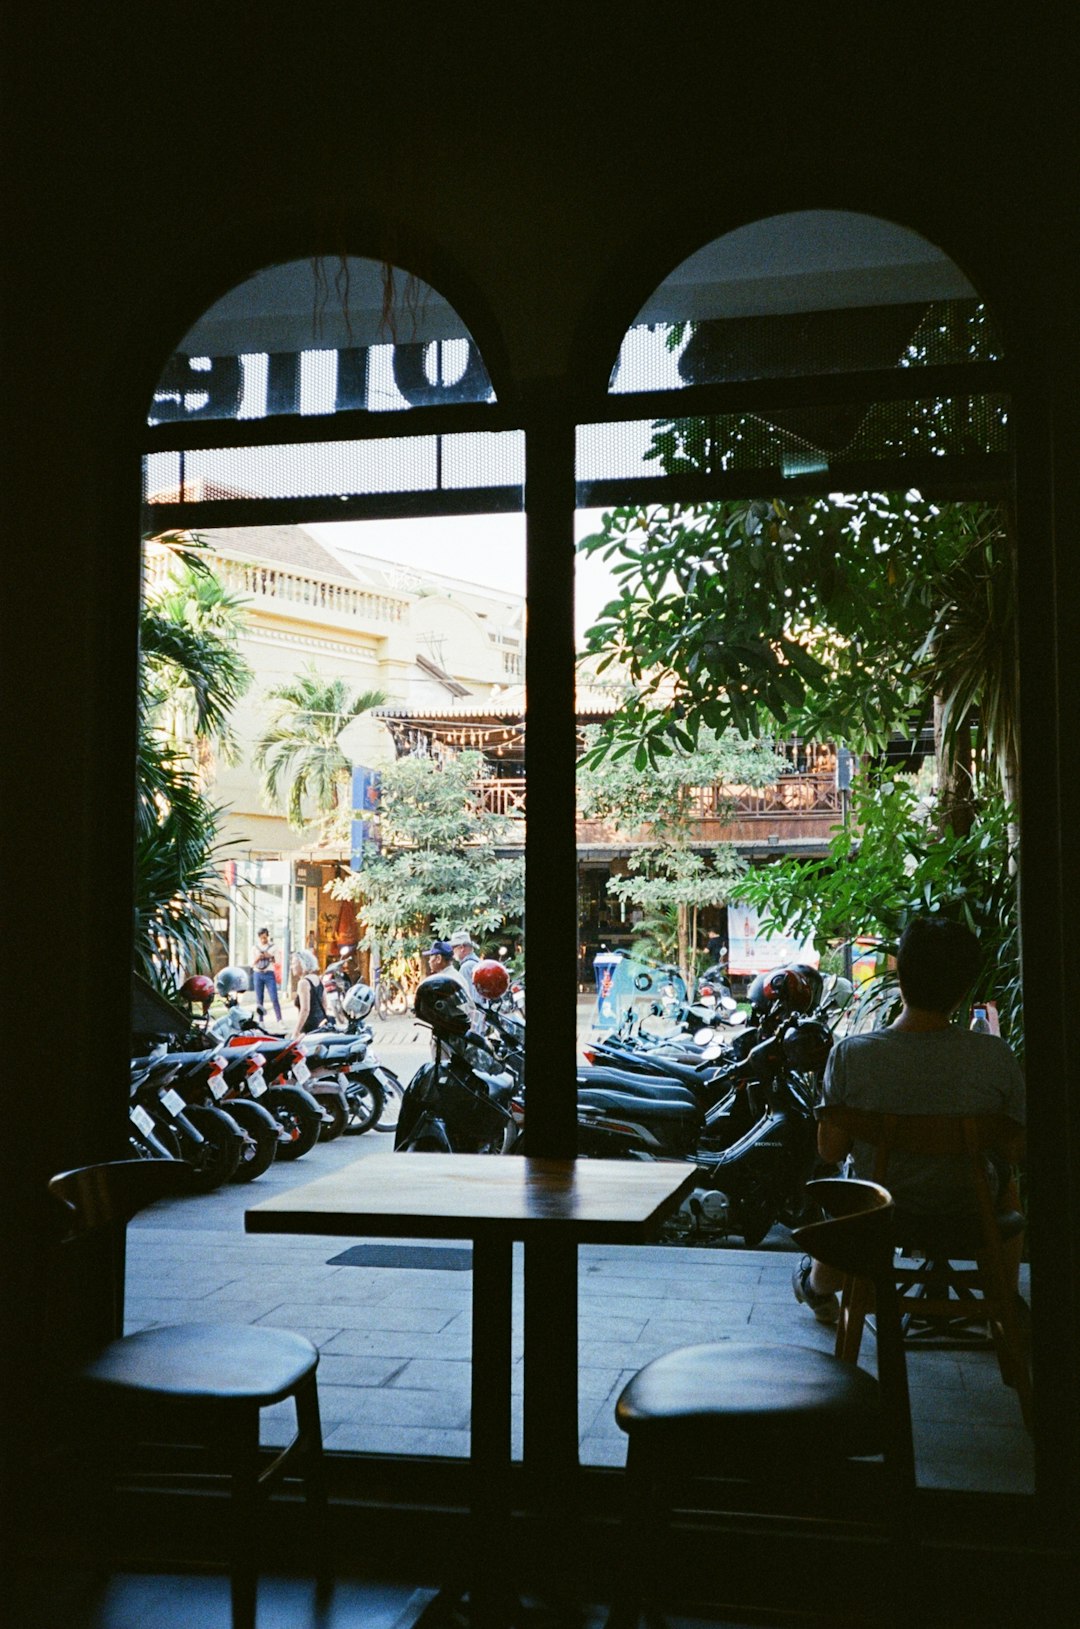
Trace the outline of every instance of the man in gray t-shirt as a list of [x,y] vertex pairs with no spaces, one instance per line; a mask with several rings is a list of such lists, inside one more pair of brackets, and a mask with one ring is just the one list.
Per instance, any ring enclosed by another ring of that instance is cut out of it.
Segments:
[[[825,1073],[824,1100],[827,1105],[838,1104],[879,1113],[930,1115],[1002,1115],[1022,1126],[1025,1122],[1025,1088],[1020,1068],[1007,1044],[999,1037],[952,1026],[923,1030],[894,1026],[880,1031],[846,1038],[832,1050]],[[886,1182],[899,1209],[916,1214],[972,1214],[976,1205],[964,1176],[965,1158],[892,1153]],[[870,1179],[874,1176],[875,1150],[857,1141],[851,1148],[855,1176]]]
[[[903,1003],[900,1015],[888,1029],[843,1039],[833,1050],[825,1073],[824,1102],[877,1112],[903,1114],[999,1115],[1015,1123],[1014,1149],[1020,1146],[1026,1114],[1023,1076],[1007,1044],[998,1037],[955,1027],[949,1021],[978,976],[978,942],[968,929],[937,915],[915,918],[904,932],[898,950],[897,969]],[[896,1153],[890,1157],[887,1184],[899,1208],[915,1213],[970,1214],[974,1204],[962,1172],[963,1160]],[[838,1315],[838,1275],[805,1257],[792,1274],[795,1297],[809,1307],[820,1321],[833,1323]],[[867,1144],[851,1143],[841,1125],[826,1114],[819,1125],[818,1148],[822,1159],[832,1164],[852,1154],[856,1177],[873,1178],[874,1152]],[[1011,1267],[1019,1273],[1020,1237],[1006,1245]]]

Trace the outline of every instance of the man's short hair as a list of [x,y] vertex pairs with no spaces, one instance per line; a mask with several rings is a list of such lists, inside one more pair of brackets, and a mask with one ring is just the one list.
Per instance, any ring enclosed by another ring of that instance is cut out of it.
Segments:
[[904,930],[898,946],[897,969],[901,992],[908,1005],[928,1011],[951,1013],[974,983],[978,973],[981,960],[978,939],[965,925],[937,914],[914,917]]

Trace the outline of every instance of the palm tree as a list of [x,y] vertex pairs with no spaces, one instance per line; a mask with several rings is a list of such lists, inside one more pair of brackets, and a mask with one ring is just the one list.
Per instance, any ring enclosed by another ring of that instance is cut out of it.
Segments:
[[228,715],[250,680],[250,670],[236,647],[242,619],[238,602],[221,588],[211,569],[198,558],[199,541],[178,534],[157,540],[171,548],[177,567],[167,585],[148,596],[141,620],[142,679],[138,724],[135,930],[135,966],[158,987],[171,994],[179,973],[206,965],[220,896],[218,839],[223,811],[205,797],[204,784],[210,742],[228,745]]
[[352,763],[342,750],[339,739],[346,727],[362,714],[387,700],[382,691],[366,691],[351,697],[343,680],[322,678],[311,663],[303,672],[268,692],[268,699],[276,704],[269,727],[254,747],[254,764],[262,775],[264,796],[271,807],[284,807],[288,823],[297,830],[306,824],[304,804],[310,800],[318,817],[335,813],[352,770]]

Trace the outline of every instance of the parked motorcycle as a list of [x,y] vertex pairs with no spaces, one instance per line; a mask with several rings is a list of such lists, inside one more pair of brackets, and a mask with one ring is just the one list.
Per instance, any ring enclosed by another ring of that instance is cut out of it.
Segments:
[[476,1008],[462,980],[453,973],[437,973],[422,981],[415,994],[416,1018],[431,1028],[435,1043],[434,1060],[418,1069],[405,1090],[395,1136],[395,1152],[510,1152],[518,1141],[519,1127],[510,1108],[517,1082],[473,1028]]
[[241,1126],[223,1110],[203,1104],[189,1104],[173,1084],[188,1065],[202,1062],[203,1053],[168,1053],[163,1043],[150,1054],[131,1062],[131,1105],[128,1119],[139,1137],[142,1148],[151,1150],[156,1157],[181,1157],[193,1167],[197,1191],[208,1192],[222,1185],[237,1172],[247,1138]]
[[649,1078],[624,1075],[622,1092],[598,1090],[594,1084],[579,1091],[578,1111],[581,1152],[649,1158],[693,1158],[701,1181],[674,1228],[695,1238],[739,1234],[747,1245],[759,1244],[776,1221],[794,1227],[807,1212],[806,1182],[818,1173],[815,1108],[820,1096],[821,1077],[832,1043],[832,1029],[851,990],[845,981],[833,981],[828,991],[816,970],[796,965],[756,979],[749,990],[753,1020],[732,1048],[738,1054],[712,1077],[711,1087],[718,1095],[711,1108],[695,1121],[695,1107],[649,1085]]

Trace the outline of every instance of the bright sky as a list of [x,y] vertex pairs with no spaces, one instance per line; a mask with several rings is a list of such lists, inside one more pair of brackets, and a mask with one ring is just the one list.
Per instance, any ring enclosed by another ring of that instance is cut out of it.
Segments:
[[[483,587],[525,594],[525,519],[519,514],[308,524],[304,528],[324,546],[349,549],[416,570],[428,569]],[[608,568],[595,558],[578,557],[576,576],[578,641],[613,591]],[[600,511],[578,511],[575,535],[579,539],[599,527]]]

